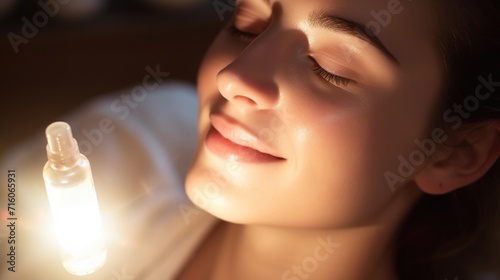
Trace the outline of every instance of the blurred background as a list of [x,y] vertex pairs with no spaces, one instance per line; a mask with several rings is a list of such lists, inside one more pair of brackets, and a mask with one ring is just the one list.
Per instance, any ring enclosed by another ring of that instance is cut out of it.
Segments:
[[211,41],[230,15],[229,11],[223,14],[213,6],[230,7],[233,0],[23,0],[0,0],[0,94],[1,98],[0,123],[0,155],[7,149],[36,132],[42,131],[49,123],[95,97],[127,89],[131,86],[142,83],[142,79],[147,73],[145,69],[149,65],[153,70],[158,63],[162,72],[169,72],[168,80],[181,80],[194,82],[198,66]]

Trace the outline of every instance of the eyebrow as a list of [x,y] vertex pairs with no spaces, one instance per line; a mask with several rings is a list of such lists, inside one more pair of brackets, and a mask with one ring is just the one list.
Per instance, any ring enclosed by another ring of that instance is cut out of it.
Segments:
[[359,38],[369,43],[377,48],[393,62],[398,66],[401,64],[398,60],[384,45],[379,38],[369,32],[367,32],[365,26],[356,22],[332,15],[325,13],[325,11],[315,11],[309,15],[308,21],[310,25],[322,27],[330,30]]

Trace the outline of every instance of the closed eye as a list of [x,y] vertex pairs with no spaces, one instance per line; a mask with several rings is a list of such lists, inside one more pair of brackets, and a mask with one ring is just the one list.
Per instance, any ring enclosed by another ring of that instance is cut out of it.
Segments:
[[234,21],[232,22],[231,22],[227,29],[230,35],[244,42],[249,43],[255,39],[255,38],[259,35],[248,32],[247,32],[240,30],[234,25]]
[[340,87],[346,87],[349,83],[353,82],[353,80],[331,73],[327,71],[318,64],[318,63],[313,57],[309,56],[313,64],[312,69],[313,72],[320,77],[330,83]]

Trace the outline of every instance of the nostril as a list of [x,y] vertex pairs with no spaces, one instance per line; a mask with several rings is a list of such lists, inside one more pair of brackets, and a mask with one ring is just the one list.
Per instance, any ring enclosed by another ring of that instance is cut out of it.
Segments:
[[235,95],[233,98],[233,99],[235,102],[250,106],[254,106],[258,104],[252,99],[245,96],[239,95]]

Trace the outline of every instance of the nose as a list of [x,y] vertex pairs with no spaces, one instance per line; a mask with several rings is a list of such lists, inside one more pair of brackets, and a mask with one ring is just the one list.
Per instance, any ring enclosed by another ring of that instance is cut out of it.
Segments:
[[276,80],[277,72],[280,66],[279,59],[275,45],[273,47],[272,40],[264,32],[249,45],[246,48],[241,54],[228,65],[218,73],[217,78],[218,89],[224,98],[238,106],[250,109],[272,109],[278,102],[280,97],[279,88]]

